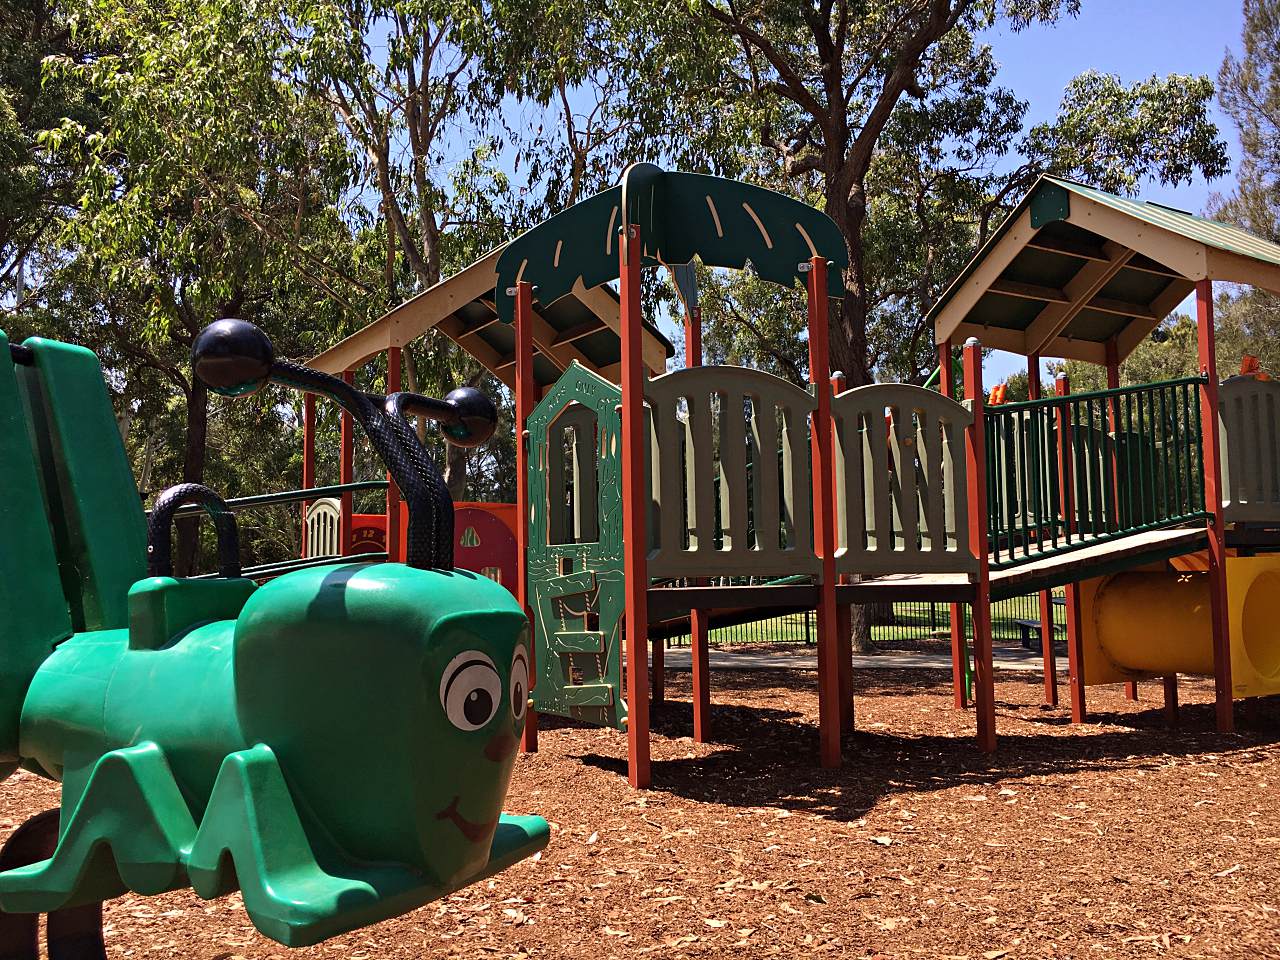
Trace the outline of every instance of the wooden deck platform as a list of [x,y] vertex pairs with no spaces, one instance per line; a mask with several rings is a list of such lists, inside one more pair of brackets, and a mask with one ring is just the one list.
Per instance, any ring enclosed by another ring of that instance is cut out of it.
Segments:
[[1001,599],[1114,573],[1139,565],[1168,559],[1204,549],[1208,542],[1206,529],[1202,523],[1192,527],[1180,527],[1148,531],[1050,556],[1012,567],[991,571],[992,599]]
[[[1142,564],[1156,562],[1205,549],[1208,537],[1203,525],[1149,531],[1040,558],[1033,558],[1014,567],[991,570],[992,600],[1000,600],[1116,572]],[[811,583],[734,586],[657,587],[648,590],[649,616],[656,621],[685,617],[693,609],[709,611],[712,616],[733,616],[740,622],[815,608],[819,589]],[[975,584],[968,574],[891,574],[836,586],[837,603],[852,604],[921,601],[968,603],[974,598]]]

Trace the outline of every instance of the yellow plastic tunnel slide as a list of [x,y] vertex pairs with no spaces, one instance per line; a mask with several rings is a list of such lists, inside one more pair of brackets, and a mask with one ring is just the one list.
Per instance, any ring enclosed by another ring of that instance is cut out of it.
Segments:
[[[1208,574],[1202,571],[1142,569],[1081,582],[1080,589],[1085,684],[1113,683],[1173,673],[1213,675]],[[1280,693],[1280,557],[1227,557],[1227,595],[1233,695],[1236,699]]]

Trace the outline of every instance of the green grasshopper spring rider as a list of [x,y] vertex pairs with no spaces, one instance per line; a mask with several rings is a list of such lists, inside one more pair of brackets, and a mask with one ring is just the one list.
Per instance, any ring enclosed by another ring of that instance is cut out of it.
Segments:
[[[104,958],[101,902],[129,891],[151,895],[188,886],[206,900],[241,889],[248,916],[263,935],[297,947],[401,914],[501,870],[546,846],[549,826],[540,818],[502,815],[528,696],[528,623],[507,589],[480,576],[452,569],[453,503],[406,417],[421,414],[439,421],[450,440],[467,445],[488,439],[496,420],[492,402],[474,390],[455,391],[442,401],[411,394],[371,395],[303,366],[274,358],[270,341],[252,324],[226,319],[206,328],[193,346],[194,373],[214,391],[231,396],[251,393],[269,381],[327,395],[359,420],[409,504],[407,563],[338,563],[290,572],[261,586],[240,576],[236,520],[209,488],[189,483],[166,491],[145,520],[95,356],[83,348],[37,339],[11,346],[1,332],[0,419],[0,781],[20,767],[62,783],[62,806],[22,824],[0,852],[0,959],[36,960],[38,913],[48,913],[46,943],[52,960]],[[213,518],[220,539],[217,579],[176,579],[170,575],[170,528],[177,507],[196,502]]]

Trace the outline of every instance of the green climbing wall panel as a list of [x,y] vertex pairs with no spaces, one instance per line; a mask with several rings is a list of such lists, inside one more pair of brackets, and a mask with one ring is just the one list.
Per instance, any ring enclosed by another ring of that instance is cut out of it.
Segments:
[[532,691],[536,710],[622,729],[627,713],[622,684],[622,631],[625,591],[622,551],[620,388],[574,363],[535,408],[528,421],[530,460],[530,540],[526,560],[534,619],[537,680]]

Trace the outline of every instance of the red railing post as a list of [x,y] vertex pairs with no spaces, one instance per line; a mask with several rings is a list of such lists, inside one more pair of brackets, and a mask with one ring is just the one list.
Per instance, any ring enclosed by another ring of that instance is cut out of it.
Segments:
[[966,468],[968,472],[970,542],[978,567],[972,610],[974,637],[975,705],[978,744],[984,752],[994,752],[996,744],[990,586],[984,407],[982,376],[982,350],[977,338],[969,338],[964,345],[963,356],[966,400],[970,401],[973,419],[966,433]]
[[1204,278],[1196,284],[1198,348],[1200,372],[1204,377],[1201,405],[1205,508],[1210,515],[1207,522],[1211,628],[1214,659],[1216,721],[1219,732],[1231,732],[1234,725],[1229,628],[1228,624],[1224,516],[1221,492],[1221,458],[1219,428],[1219,405],[1212,281]]
[[[949,607],[954,703],[956,709],[964,709],[968,706],[967,685],[965,681],[966,663],[963,611],[960,604],[951,603]],[[949,339],[938,345],[939,355],[940,384],[942,394],[951,399],[956,399],[956,387],[953,363],[953,341]]]
[[644,415],[644,369],[642,361],[641,262],[641,237],[639,225],[625,223],[619,250],[621,338],[623,554],[626,587],[625,612],[627,664],[629,780],[633,787],[646,788],[651,782],[650,758],[648,638],[647,593],[648,589],[646,513],[647,502]]
[[[1069,684],[1072,707],[1072,723],[1082,723],[1086,718],[1086,704],[1083,661],[1084,657],[1079,594],[1077,584],[1070,583],[1065,586]],[[1058,407],[1059,460],[1061,499],[1064,526],[1068,540],[1075,531],[1074,506],[1073,444],[1070,420],[1066,403]],[[1059,374],[1057,381],[1057,393],[1061,398],[1070,395],[1070,383],[1066,374]]]
[[[536,402],[533,368],[532,320],[533,285],[523,280],[516,283],[514,324],[516,369],[515,374],[515,402],[517,473],[517,536],[518,568],[516,597],[531,623],[530,674],[530,694],[536,685],[537,669],[532,641],[536,629],[530,596],[527,562],[530,529],[529,490],[530,451],[527,421]],[[522,738],[522,749],[526,752],[537,752],[538,719],[531,697]]]
[[[1120,385],[1118,347],[1115,337],[1106,340],[1105,349],[1106,371],[1106,389],[1117,389]],[[1118,515],[1118,460],[1115,443],[1113,441],[1110,468],[1112,479],[1112,493],[1110,506],[1113,517]],[[1115,435],[1118,421],[1117,399],[1113,397],[1108,400],[1108,426],[1111,433]],[[1137,681],[1129,681],[1125,683],[1126,698],[1132,701],[1138,701],[1138,688]],[[1096,522],[1093,531],[1096,533]]]
[[[1052,596],[1049,590],[1043,590],[1038,593],[1041,638],[1042,646],[1042,665],[1045,702],[1051,706],[1058,706],[1058,693],[1056,679],[1056,655],[1054,647],[1055,638]],[[1040,400],[1042,395],[1041,372],[1040,368],[1041,358],[1037,352],[1027,356],[1028,382],[1028,400]],[[1044,531],[1042,527],[1037,533],[1037,537],[1043,537]]]
[[817,622],[820,749],[821,763],[824,768],[835,768],[841,764],[841,722],[839,650],[835,596],[835,547],[829,339],[828,263],[824,258],[814,256],[808,263],[806,278],[808,313],[810,382],[815,388],[817,406],[812,420],[814,540],[821,562]]

